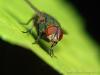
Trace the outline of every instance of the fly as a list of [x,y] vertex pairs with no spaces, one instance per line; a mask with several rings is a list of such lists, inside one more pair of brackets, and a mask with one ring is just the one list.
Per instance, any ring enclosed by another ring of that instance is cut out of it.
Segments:
[[[30,18],[28,22],[25,24],[28,25],[33,19],[33,23],[35,23],[32,25],[35,26],[36,30],[38,35],[36,40],[35,43],[39,43],[37,42],[42,38],[40,37],[45,36],[45,38],[47,38],[51,44],[51,46],[49,50],[50,57],[51,56],[55,55],[54,54],[53,51],[53,47],[62,39],[63,35],[63,31],[58,21],[54,18],[46,13],[42,12],[32,5],[32,4],[29,0],[25,0],[26,3],[36,12],[35,16],[32,16],[32,18]],[[28,30],[25,32],[23,33],[26,33],[32,30],[33,27],[32,26],[32,28]]]

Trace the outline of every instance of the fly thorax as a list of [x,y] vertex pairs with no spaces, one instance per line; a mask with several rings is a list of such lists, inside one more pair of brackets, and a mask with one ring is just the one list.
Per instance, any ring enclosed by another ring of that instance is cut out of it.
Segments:
[[46,19],[44,15],[43,14],[39,14],[41,15],[38,15],[38,19],[37,23],[42,24],[44,24],[46,21]]

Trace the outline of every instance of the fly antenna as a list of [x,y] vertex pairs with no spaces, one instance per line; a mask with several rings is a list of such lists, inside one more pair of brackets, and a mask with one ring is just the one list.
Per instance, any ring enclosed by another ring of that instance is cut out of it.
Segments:
[[40,13],[40,11],[33,5],[32,4],[29,0],[25,0],[25,1],[36,13]]

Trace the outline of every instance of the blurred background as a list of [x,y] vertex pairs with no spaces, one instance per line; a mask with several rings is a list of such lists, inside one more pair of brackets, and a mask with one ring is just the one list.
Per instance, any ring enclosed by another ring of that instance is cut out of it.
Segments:
[[[45,75],[60,75],[59,73],[54,70],[39,58],[32,52],[26,49],[13,45],[9,44],[10,43],[4,42],[4,41],[0,39],[0,50],[2,54],[0,54],[3,59],[2,58],[3,63],[0,65],[3,65],[2,72],[0,72],[1,73],[0,75],[2,75],[2,73],[3,71],[3,75],[13,74],[14,75],[20,75],[18,74],[27,75],[35,75],[33,74],[38,75],[42,74]],[[99,6],[97,6],[99,2],[95,1],[97,0],[90,1],[86,0],[87,1],[83,0],[62,0],[63,2],[67,4],[67,2],[68,2],[74,6],[77,10],[80,15],[82,16],[86,23],[85,26],[85,30],[92,39],[93,40],[97,43],[98,47],[100,47],[100,31],[99,24],[100,26],[99,22],[100,24],[99,19]],[[100,49],[99,48],[98,53],[100,53]],[[9,52],[8,50],[9,48]],[[33,61],[35,62],[32,62]]]
[[[85,19],[86,23],[85,26],[86,24],[85,28],[86,32],[90,35],[93,40],[95,40],[95,41],[100,47],[100,29],[99,24],[100,26],[99,18],[98,14],[99,16],[99,6],[97,0],[93,1],[81,0],[70,0],[68,1],[72,3],[72,5],[74,5],[77,10],[84,19]],[[64,1],[67,2],[67,0]]]

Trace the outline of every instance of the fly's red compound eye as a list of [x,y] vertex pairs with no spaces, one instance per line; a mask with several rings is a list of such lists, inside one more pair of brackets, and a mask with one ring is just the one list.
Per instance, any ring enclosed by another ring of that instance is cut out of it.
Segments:
[[63,35],[63,31],[59,28],[57,26],[49,25],[47,29],[46,28],[45,32],[47,36],[52,35],[55,33],[55,38],[56,36],[59,41],[62,39]]
[[56,32],[57,30],[56,26],[50,25],[49,25],[47,29],[45,31],[46,35],[48,36]]

